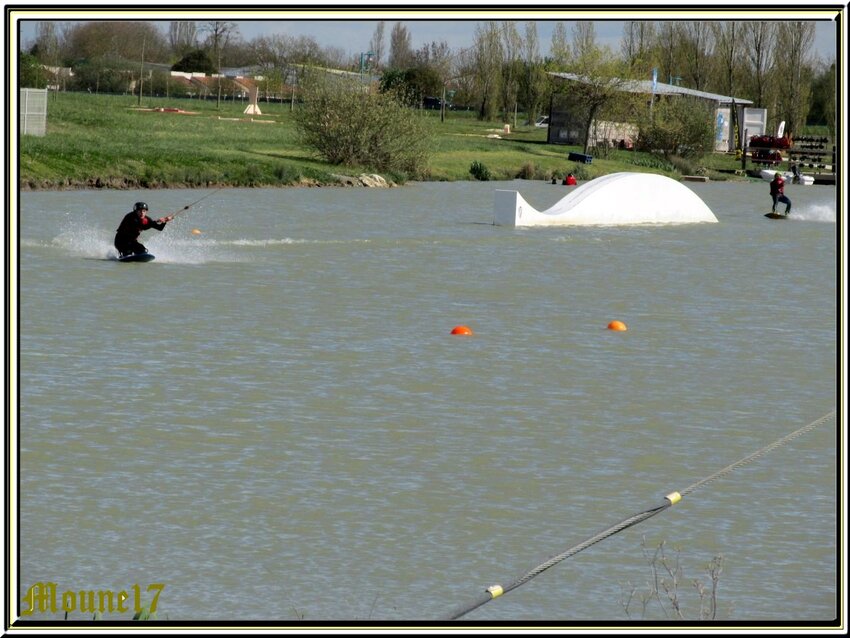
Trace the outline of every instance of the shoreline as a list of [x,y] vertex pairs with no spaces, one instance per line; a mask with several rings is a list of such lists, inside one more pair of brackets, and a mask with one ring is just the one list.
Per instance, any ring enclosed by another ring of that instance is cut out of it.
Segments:
[[53,191],[59,192],[88,190],[97,191],[163,190],[239,188],[320,188],[324,187],[337,188],[394,188],[402,185],[375,174],[361,174],[354,176],[334,174],[335,180],[324,182],[315,179],[303,178],[296,183],[274,184],[235,185],[230,183],[212,182],[197,184],[183,182],[170,184],[145,184],[124,179],[74,181],[69,180],[65,183],[52,183],[37,185],[19,182],[18,192],[30,192]]

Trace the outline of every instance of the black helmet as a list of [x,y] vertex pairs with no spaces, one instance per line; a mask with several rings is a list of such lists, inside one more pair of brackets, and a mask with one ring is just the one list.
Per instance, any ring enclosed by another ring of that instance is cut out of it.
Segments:
[[144,210],[148,210],[148,207],[146,203],[142,202],[136,202],[134,206],[134,211]]

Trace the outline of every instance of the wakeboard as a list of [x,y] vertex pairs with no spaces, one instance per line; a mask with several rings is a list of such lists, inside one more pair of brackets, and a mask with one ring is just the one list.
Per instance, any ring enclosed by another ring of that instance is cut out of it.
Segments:
[[770,212],[772,213],[765,214],[764,216],[771,219],[786,219],[789,217],[785,214],[776,213]]
[[118,261],[123,262],[149,262],[154,260],[155,256],[148,252],[144,253],[135,253],[123,256],[118,257]]

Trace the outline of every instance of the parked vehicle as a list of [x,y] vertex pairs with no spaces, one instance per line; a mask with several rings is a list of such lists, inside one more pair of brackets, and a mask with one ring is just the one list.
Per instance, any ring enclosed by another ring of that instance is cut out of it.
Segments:
[[[441,98],[432,96],[428,96],[423,99],[423,108],[427,109],[438,110],[442,109],[443,102]],[[454,106],[450,102],[446,101],[445,106],[446,110],[454,110]]]

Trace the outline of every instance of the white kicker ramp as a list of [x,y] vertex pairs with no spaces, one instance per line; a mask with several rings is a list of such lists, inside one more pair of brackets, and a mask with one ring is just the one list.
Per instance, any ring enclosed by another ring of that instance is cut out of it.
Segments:
[[717,218],[701,198],[686,186],[677,181],[665,176],[643,173],[620,172],[597,178],[576,188],[552,207],[542,212],[535,209],[516,191],[496,190],[493,224],[518,227],[569,225],[606,225],[717,222]]

